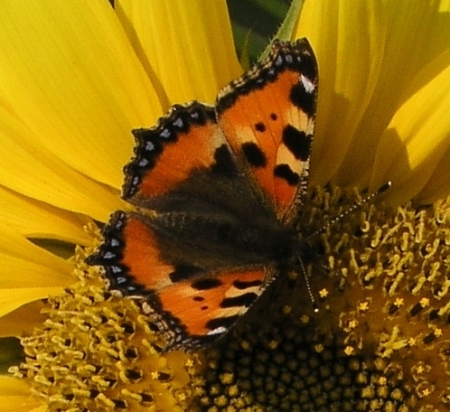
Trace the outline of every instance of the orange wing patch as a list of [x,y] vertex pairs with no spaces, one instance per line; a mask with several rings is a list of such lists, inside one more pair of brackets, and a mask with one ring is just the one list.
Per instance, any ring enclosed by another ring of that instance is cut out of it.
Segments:
[[174,266],[163,261],[160,256],[160,249],[154,234],[152,230],[140,219],[132,215],[123,215],[123,229],[122,236],[126,241],[123,248],[123,254],[121,262],[129,271],[132,277],[134,282],[148,290],[157,290],[169,286],[171,282],[169,274],[174,271]]
[[101,265],[105,267],[107,277],[111,283],[111,288],[120,290],[125,294],[131,296],[141,296],[152,290],[157,290],[171,285],[170,275],[174,270],[173,265],[162,260],[160,256],[160,249],[153,231],[145,224],[143,220],[133,215],[118,211],[112,215],[110,221],[103,231],[104,242],[95,253],[87,259],[87,263],[93,265]]

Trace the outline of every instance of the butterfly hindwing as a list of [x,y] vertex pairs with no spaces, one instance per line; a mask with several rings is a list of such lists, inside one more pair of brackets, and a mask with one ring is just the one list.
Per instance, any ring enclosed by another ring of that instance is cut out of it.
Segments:
[[250,307],[268,285],[266,269],[261,266],[257,267],[236,268],[217,272],[205,271],[201,268],[169,261],[161,253],[162,246],[157,232],[148,222],[137,215],[117,211],[103,231],[105,241],[96,254],[91,256],[89,263],[103,265],[112,289],[118,289],[127,296],[147,299],[149,303],[148,310],[150,316],[166,338],[166,350],[180,348],[191,350],[214,341],[226,332]]
[[170,275],[174,270],[173,265],[160,258],[158,240],[142,218],[118,210],[112,215],[109,222],[102,231],[104,241],[95,254],[89,257],[88,263],[103,265],[112,289],[118,289],[126,296],[140,296],[145,295],[147,290],[157,290],[165,287],[171,283]]
[[270,56],[240,78],[234,81],[219,94],[216,106],[218,122],[232,148],[246,168],[247,172],[256,178],[257,182],[269,196],[276,206],[279,218],[286,214],[296,196],[304,196],[308,176],[310,152],[314,129],[317,91],[317,65],[312,51],[307,41],[303,39],[294,43],[274,42]]

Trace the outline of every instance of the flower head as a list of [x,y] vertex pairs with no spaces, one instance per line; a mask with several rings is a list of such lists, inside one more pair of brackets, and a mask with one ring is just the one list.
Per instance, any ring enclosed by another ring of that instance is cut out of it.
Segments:
[[[133,1],[99,2],[29,2],[0,4],[1,28],[0,45],[4,62],[0,68],[3,157],[0,163],[0,189],[2,229],[0,248],[3,257],[2,336],[21,336],[27,360],[12,371],[32,384],[10,377],[2,379],[5,411],[20,400],[26,410],[102,410],[170,407],[166,410],[399,410],[404,411],[448,406],[448,283],[448,160],[450,56],[446,3],[418,1],[412,8],[397,1],[306,1],[297,23],[291,26],[290,39],[307,36],[318,58],[320,83],[316,133],[313,147],[310,196],[297,227],[301,233],[321,232],[309,241],[305,263],[310,286],[321,307],[315,315],[302,276],[291,272],[272,286],[239,326],[217,345],[195,355],[177,352],[161,355],[161,339],[135,302],[107,291],[97,269],[88,268],[83,261],[99,241],[92,221],[105,222],[113,210],[127,208],[119,198],[123,167],[132,153],[131,129],[151,126],[173,103],[197,99],[211,104],[218,90],[242,72],[235,56],[225,3],[194,1],[187,9],[183,2],[162,3]],[[329,226],[325,223],[360,200],[363,189],[374,190],[390,180],[394,186],[382,197]]]

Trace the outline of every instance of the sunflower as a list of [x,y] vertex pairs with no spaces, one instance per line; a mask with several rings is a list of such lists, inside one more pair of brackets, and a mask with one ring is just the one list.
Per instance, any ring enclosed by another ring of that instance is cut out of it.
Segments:
[[[195,99],[212,104],[218,90],[243,72],[234,50],[227,8],[224,2],[181,2],[118,1],[48,2],[31,0],[0,3],[2,63],[0,69],[2,112],[2,158],[0,172],[2,278],[0,331],[4,358],[15,352],[10,337],[20,337],[26,358],[0,380],[1,410],[38,411],[116,410],[298,411],[362,410],[444,410],[450,403],[447,372],[450,355],[448,279],[450,237],[447,198],[449,194],[450,70],[449,4],[445,2],[306,0],[301,10],[295,1],[278,36],[285,39],[308,38],[318,59],[320,88],[310,182],[311,190],[298,230],[318,230],[306,267],[312,293],[318,296],[321,311],[314,315],[303,281],[290,274],[263,297],[251,315],[215,347],[190,355],[178,351],[162,355],[155,349],[158,339],[137,304],[108,292],[97,269],[87,267],[84,260],[100,241],[97,223],[106,221],[113,210],[126,208],[120,198],[122,168],[132,154],[131,129],[150,126],[174,103]],[[390,180],[394,186],[378,200],[360,203],[365,190],[372,192]],[[345,215],[354,203],[361,204],[355,212]],[[343,215],[330,226],[325,223]]]

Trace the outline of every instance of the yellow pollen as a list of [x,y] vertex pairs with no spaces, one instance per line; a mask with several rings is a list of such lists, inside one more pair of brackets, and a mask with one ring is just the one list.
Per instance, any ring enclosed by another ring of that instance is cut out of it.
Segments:
[[276,349],[279,343],[279,342],[275,340],[271,340],[273,341],[270,341],[269,345],[271,349]]
[[430,300],[427,298],[422,298],[419,302],[422,307],[425,308],[429,307],[430,303]]
[[345,347],[344,352],[344,353],[349,356],[353,354],[355,351],[356,350],[352,347],[349,346]]
[[329,294],[328,290],[324,288],[319,291],[319,294],[320,298],[325,299]]
[[288,305],[284,306],[283,307],[283,313],[287,315],[290,313],[291,313],[292,309],[292,307]]
[[402,298],[396,298],[394,302],[394,305],[398,307],[399,308],[403,306],[404,304],[404,299]]
[[369,303],[368,301],[364,301],[358,304],[358,310],[363,313],[364,312],[368,311],[369,309]]
[[325,349],[323,345],[321,344],[317,344],[319,345],[315,345],[314,348],[317,353],[322,353],[324,350]]

